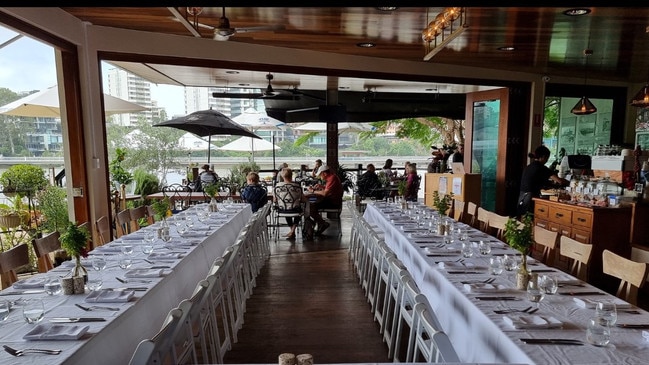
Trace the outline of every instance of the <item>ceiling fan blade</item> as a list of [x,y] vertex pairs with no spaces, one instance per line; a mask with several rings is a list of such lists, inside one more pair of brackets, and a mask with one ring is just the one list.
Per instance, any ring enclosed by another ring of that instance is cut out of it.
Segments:
[[239,28],[239,27],[235,28],[236,33],[258,32],[259,31],[267,31],[282,30],[286,28],[282,25],[271,25],[267,26],[244,27]]
[[294,95],[278,94],[271,96],[264,96],[264,94],[258,93],[233,93],[213,92],[212,96],[216,98],[246,99],[265,99],[284,100],[295,101],[300,100],[300,95]]

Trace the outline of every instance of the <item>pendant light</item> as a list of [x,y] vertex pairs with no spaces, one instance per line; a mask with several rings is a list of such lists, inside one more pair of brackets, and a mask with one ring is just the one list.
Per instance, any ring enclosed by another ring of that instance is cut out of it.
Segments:
[[[577,103],[571,110],[571,113],[578,115],[586,115],[594,113],[598,110],[593,104],[586,96],[582,96],[582,97]],[[587,80],[587,74],[588,56],[592,55],[593,51],[589,49],[585,49],[584,52],[585,59],[584,66],[584,89],[586,88]]]
[[644,86],[642,89],[641,88],[632,99],[630,103],[630,105],[635,107],[644,108],[649,107],[649,80]]

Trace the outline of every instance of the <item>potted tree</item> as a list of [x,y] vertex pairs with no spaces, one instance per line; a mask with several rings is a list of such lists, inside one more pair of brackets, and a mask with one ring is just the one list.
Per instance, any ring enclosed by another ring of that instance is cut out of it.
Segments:
[[75,261],[75,266],[72,271],[72,277],[83,277],[85,282],[87,279],[87,271],[81,262],[81,257],[87,257],[88,255],[87,243],[91,236],[87,229],[80,227],[74,222],[68,221],[65,229],[62,233],[59,238],[62,247],[70,257],[74,257]]
[[522,257],[518,272],[517,273],[517,288],[522,290],[526,289],[529,278],[529,273],[527,269],[527,256],[529,253],[533,243],[533,218],[530,213],[526,213],[520,221],[514,218],[509,218],[505,226],[504,236],[507,244],[521,253]]
[[211,198],[210,201],[208,208],[210,212],[214,212],[218,211],[216,196],[218,196],[221,187],[221,183],[218,179],[215,183],[208,184],[203,187],[203,192]]

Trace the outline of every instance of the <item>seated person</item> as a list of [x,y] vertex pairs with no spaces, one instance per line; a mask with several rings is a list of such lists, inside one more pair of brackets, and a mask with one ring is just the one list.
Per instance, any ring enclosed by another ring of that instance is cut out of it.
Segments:
[[244,201],[251,204],[252,211],[255,212],[261,207],[264,206],[268,199],[267,196],[267,189],[260,184],[259,175],[255,172],[250,172],[247,176],[247,184],[241,193],[241,196]]
[[382,169],[386,176],[392,180],[393,177],[395,177],[395,171],[392,170],[393,162],[393,160],[391,159],[387,159]]
[[310,193],[307,197],[309,200],[309,215],[317,224],[316,234],[320,235],[329,227],[329,223],[324,220],[318,211],[320,209],[328,209],[326,208],[339,209],[342,207],[343,187],[340,179],[325,163],[317,170],[317,175],[326,182],[324,187],[318,185],[307,188]]
[[[300,184],[293,182],[293,174],[291,169],[287,167],[282,170],[283,181],[278,183],[275,188],[274,201],[277,203],[278,211],[284,213],[302,213],[302,203],[306,201]],[[289,233],[284,236],[288,239],[295,239],[295,231],[300,221],[300,217],[285,217],[287,223],[291,228]]]
[[371,198],[375,198],[379,199],[383,198],[383,192],[377,189],[381,188],[381,184],[379,180],[378,176],[375,171],[375,166],[372,164],[368,164],[366,170],[359,178],[357,184],[358,189],[357,193],[361,199],[366,197]]
[[317,173],[319,169],[322,165],[323,164],[321,159],[317,159],[315,162],[315,164],[311,174],[313,178],[317,178],[318,174]]
[[207,164],[202,165],[202,170],[199,174],[197,181],[195,185],[194,191],[203,192],[203,186],[207,184],[211,184],[216,182],[219,178],[217,174],[214,171],[210,170],[210,166]]
[[417,174],[416,165],[417,164],[413,163],[408,166],[408,173],[406,183],[406,189],[404,195],[405,201],[411,201],[416,202],[418,198],[419,182],[419,178]]

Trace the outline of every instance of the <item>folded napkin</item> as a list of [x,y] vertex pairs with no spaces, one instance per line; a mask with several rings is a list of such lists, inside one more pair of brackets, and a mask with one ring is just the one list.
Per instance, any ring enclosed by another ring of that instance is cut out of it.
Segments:
[[564,277],[558,277],[557,280],[558,285],[578,285],[583,284],[583,281],[582,281],[578,279],[572,279]]
[[181,236],[185,238],[192,237],[203,237],[203,238],[207,236],[206,232],[187,232]]
[[642,336],[645,341],[648,342],[649,342],[649,331],[645,330],[642,331]]
[[126,272],[125,272],[124,276],[127,278],[152,278],[159,277],[164,275],[164,270],[162,269],[133,269]]
[[[594,309],[596,305],[599,300],[582,297],[574,297],[573,300],[577,305],[583,308]],[[614,298],[613,302],[616,306],[617,309],[629,309],[633,308],[633,305],[618,298]]]
[[542,329],[561,328],[563,324],[562,322],[553,317],[547,316],[532,315],[528,315],[516,316],[509,315],[503,317],[503,321],[509,326],[513,327],[517,329]]
[[149,254],[147,258],[150,260],[175,260],[183,257],[183,254],[179,253],[169,252],[151,252],[153,253]]
[[184,240],[181,242],[177,243],[177,245],[185,248],[198,245],[199,244],[203,241],[202,240],[192,239],[187,239],[189,240]]
[[464,288],[466,292],[471,293],[496,293],[496,292],[500,293],[509,291],[511,289],[504,285],[499,284],[479,283],[471,283],[469,284],[464,284]]
[[443,255],[448,255],[459,254],[461,253],[459,249],[436,248],[434,248],[436,247],[426,247],[425,250],[427,254],[429,254],[436,255],[434,254]]
[[131,233],[131,234],[120,237],[121,240],[124,241],[136,241],[143,240],[144,236],[143,234]]
[[107,245],[103,245],[96,248],[95,247],[95,251],[97,251],[100,253],[117,253],[121,252],[121,245],[119,244],[109,244]]
[[207,226],[195,226],[192,228],[196,231],[211,231],[212,229],[211,227]]
[[38,324],[33,329],[23,336],[23,339],[28,340],[77,340],[86,333],[90,326],[73,325],[47,324]]
[[43,289],[46,278],[41,276],[42,277],[33,277],[20,280],[14,283],[13,286],[14,289]]
[[134,297],[134,290],[113,290],[105,289],[103,290],[92,291],[85,299],[85,302],[96,303],[118,303],[127,302]]
[[488,268],[489,267],[473,264],[475,263],[467,262],[445,261],[439,261],[437,266],[441,269],[456,269],[454,270],[460,269],[483,270],[487,270]]

